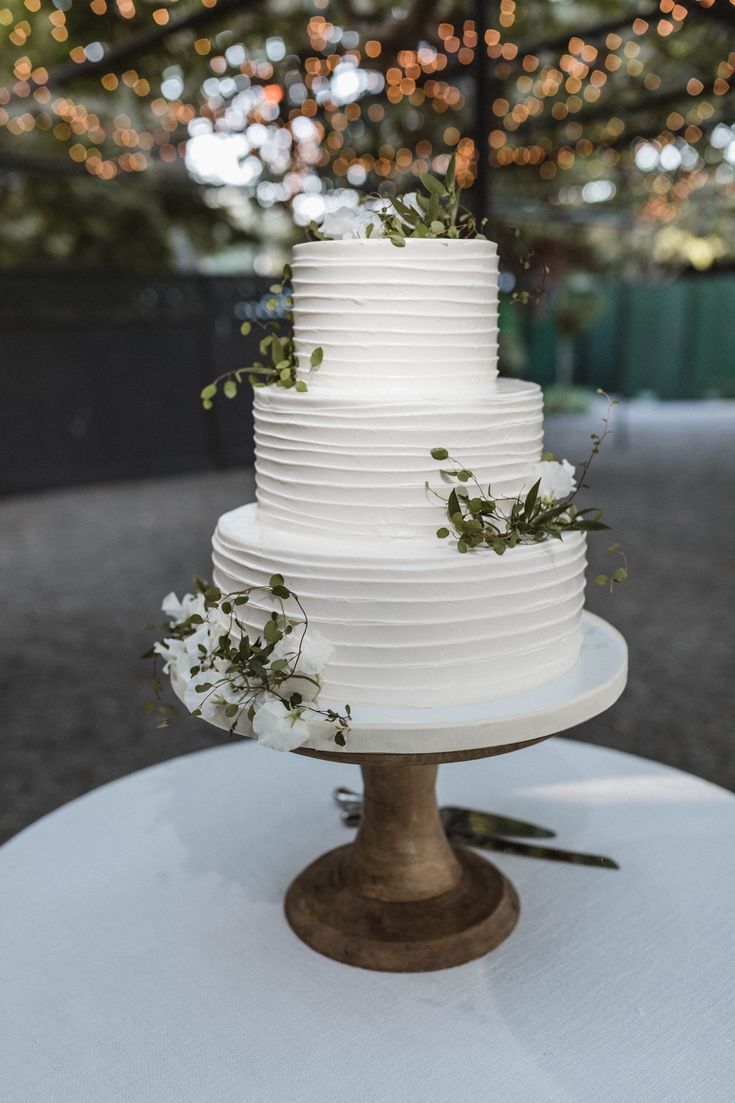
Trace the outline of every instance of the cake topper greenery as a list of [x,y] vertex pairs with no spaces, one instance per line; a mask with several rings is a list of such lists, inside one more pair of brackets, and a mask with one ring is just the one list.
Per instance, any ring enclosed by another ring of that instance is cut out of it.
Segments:
[[[578,509],[575,500],[579,491],[587,486],[585,481],[591,465],[610,431],[611,412],[617,403],[599,389],[608,402],[601,433],[593,433],[591,450],[577,477],[574,466],[566,460],[559,461],[550,453],[544,454],[534,473],[538,476],[531,487],[508,504],[497,500],[490,485],[485,490],[472,471],[442,447],[431,449],[431,457],[440,462],[449,460],[453,466],[441,469],[440,474],[453,487],[446,498],[426,482],[426,490],[444,504],[449,524],[437,529],[436,536],[443,540],[451,538],[461,554],[487,548],[499,556],[517,545],[538,543],[551,539],[562,540],[565,533],[610,531],[603,519],[603,511],[594,507]],[[609,552],[618,556],[623,562],[609,574],[597,574],[594,583],[612,588],[628,579],[628,564],[620,544],[616,540],[608,548]]]
[[[422,172],[419,178],[422,190],[412,195],[385,197],[377,193],[370,194],[362,198],[363,217],[355,222],[355,229],[364,237],[385,237],[398,247],[405,247],[407,239],[416,238],[485,239],[484,228],[488,219],[482,219],[479,225],[473,213],[460,202],[461,189],[456,180],[456,155],[450,157],[443,181],[429,172]],[[308,235],[315,240],[328,240],[330,236],[328,229],[329,223],[320,227],[314,220],[307,225]]]
[[[281,574],[274,574],[266,585],[223,594],[219,588],[197,579],[196,592],[179,599],[171,592],[161,606],[167,617],[164,635],[143,658],[153,658],[152,686],[155,697],[145,703],[145,711],[155,715],[158,727],[166,727],[176,714],[176,706],[165,701],[157,664],[163,658],[163,673],[170,674],[190,715],[227,726],[232,735],[246,718],[259,742],[275,750],[294,750],[309,738],[308,718],[317,719],[333,726],[335,743],[343,748],[350,730],[351,710],[347,704],[342,712],[318,706],[322,674],[334,649],[310,627],[307,613],[297,595],[285,583]],[[256,595],[275,604],[260,633],[251,634],[237,614]],[[296,607],[296,615],[286,613],[287,601]]]

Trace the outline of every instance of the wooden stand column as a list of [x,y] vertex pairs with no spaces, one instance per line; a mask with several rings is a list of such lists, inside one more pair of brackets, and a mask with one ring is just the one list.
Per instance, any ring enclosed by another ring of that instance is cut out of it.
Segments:
[[354,843],[329,852],[307,867],[292,883],[285,900],[286,916],[295,933],[313,949],[338,961],[375,970],[403,972],[428,971],[457,965],[486,954],[510,934],[518,918],[519,902],[512,884],[490,863],[469,850],[451,848],[441,825],[435,795],[437,765],[402,763],[363,763],[364,803],[361,824]]

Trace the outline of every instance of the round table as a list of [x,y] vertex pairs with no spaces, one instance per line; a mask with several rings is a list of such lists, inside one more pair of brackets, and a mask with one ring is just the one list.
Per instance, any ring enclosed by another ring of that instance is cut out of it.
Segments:
[[283,913],[283,891],[312,856],[349,839],[330,797],[335,785],[359,786],[358,767],[272,752],[241,742],[181,758],[105,786],[39,821],[0,849],[0,1097],[4,1103],[471,1103],[494,1098],[512,1103],[653,1103],[730,1103],[735,1075],[735,968],[731,937],[735,898],[735,797],[721,788],[651,761],[557,738],[514,755],[444,766],[439,777],[439,801],[507,813],[555,829],[552,845],[610,855],[622,866],[614,871],[499,854],[493,858],[519,887],[524,906],[514,934],[484,958],[441,972],[411,975],[369,972],[336,963],[310,950],[291,933]]

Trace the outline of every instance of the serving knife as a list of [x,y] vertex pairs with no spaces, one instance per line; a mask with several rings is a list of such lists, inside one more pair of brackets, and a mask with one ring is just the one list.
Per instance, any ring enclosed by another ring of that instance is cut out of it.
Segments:
[[[606,856],[571,851],[521,842],[502,837],[503,833],[521,838],[544,838],[555,837],[553,831],[530,823],[495,814],[450,806],[440,809],[440,818],[450,841],[471,847],[535,858],[610,869],[620,869],[618,863]],[[345,826],[358,828],[361,819],[362,801],[361,796],[343,787],[334,791],[334,799],[340,808],[342,821]]]
[[[440,807],[440,818],[447,833],[461,833],[474,835],[499,834],[522,838],[551,838],[555,836],[555,831],[521,820],[494,813],[490,813],[454,806]],[[362,808],[362,799],[361,795],[341,786],[334,791],[334,800],[341,809],[343,821],[347,826],[357,826]]]

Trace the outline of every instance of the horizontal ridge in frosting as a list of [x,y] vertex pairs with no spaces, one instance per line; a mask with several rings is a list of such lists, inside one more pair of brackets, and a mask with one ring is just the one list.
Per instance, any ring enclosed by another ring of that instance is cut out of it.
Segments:
[[444,520],[442,503],[425,490],[427,480],[446,495],[448,491],[438,474],[441,466],[429,456],[432,448],[442,446],[475,472],[479,482],[499,499],[514,498],[529,481],[542,450],[542,396],[538,385],[512,380],[499,380],[472,403],[457,401],[451,391],[444,402],[410,402],[358,395],[352,398],[318,389],[304,394],[272,388],[257,389],[254,399],[257,495],[263,519],[292,529],[341,532],[374,537],[419,535],[432,540],[434,531]]
[[321,241],[294,246],[292,263],[294,340],[302,371],[308,371],[310,354],[316,346],[323,348],[324,358],[315,386],[414,393],[416,397],[445,389],[448,377],[455,388],[485,385],[497,375],[497,255],[494,243],[480,240],[410,239],[401,249],[385,239]]
[[[272,573],[281,573],[300,596],[315,630],[333,643],[336,651],[323,677],[325,701],[433,706],[491,699],[534,687],[563,673],[576,661],[580,645],[586,545],[582,534],[568,534],[563,540],[513,548],[502,557],[483,552],[460,556],[451,545],[435,540],[408,542],[363,543],[331,537],[304,537],[263,523],[254,504],[223,515],[213,538],[214,579],[225,592],[266,583]],[[271,608],[255,599],[242,609],[247,626],[258,631]]]

